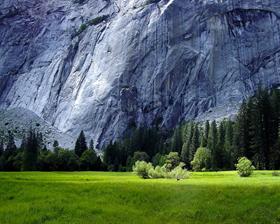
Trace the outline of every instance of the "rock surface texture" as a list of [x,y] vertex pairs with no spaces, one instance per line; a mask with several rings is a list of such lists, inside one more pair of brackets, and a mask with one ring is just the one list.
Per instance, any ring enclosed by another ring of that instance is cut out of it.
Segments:
[[100,146],[121,136],[128,127],[135,124],[151,126],[156,124],[170,129],[180,122],[187,119],[210,119],[233,115],[244,98],[254,93],[259,85],[270,87],[280,85],[280,0],[274,0],[58,0],[2,0],[0,4],[0,109],[5,110],[16,108],[24,108],[36,114],[62,132],[75,137],[82,130]]

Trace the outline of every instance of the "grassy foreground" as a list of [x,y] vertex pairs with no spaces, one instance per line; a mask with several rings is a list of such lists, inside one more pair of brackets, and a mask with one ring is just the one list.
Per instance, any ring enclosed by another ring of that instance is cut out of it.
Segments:
[[258,172],[249,178],[239,178],[235,172],[192,173],[191,178],[183,181],[169,180],[143,180],[130,173],[77,172],[71,173],[58,172],[54,173],[29,172],[23,173],[0,173],[0,223],[4,224],[75,223],[79,224],[94,223],[174,223],[264,223],[280,223],[280,177],[273,177],[270,171]]

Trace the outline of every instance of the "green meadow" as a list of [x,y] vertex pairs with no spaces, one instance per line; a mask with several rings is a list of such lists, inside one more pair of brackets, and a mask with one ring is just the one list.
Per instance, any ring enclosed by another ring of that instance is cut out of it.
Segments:
[[56,224],[64,224],[128,223],[157,223],[161,224],[170,223],[199,223],[203,224],[210,223],[265,223],[280,223],[280,177],[272,176],[272,171],[256,171],[250,178],[240,178],[235,172],[217,172],[191,173],[189,179],[179,181],[163,179],[156,179],[143,180],[131,173],[91,172],[54,172],[50,173],[32,172],[0,173],[0,224],[37,224],[41,223]]

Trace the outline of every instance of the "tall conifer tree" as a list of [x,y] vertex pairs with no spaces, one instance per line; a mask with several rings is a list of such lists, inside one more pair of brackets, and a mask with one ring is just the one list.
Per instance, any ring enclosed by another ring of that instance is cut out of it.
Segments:
[[87,150],[87,144],[84,132],[82,130],[81,132],[77,140],[76,139],[75,150],[75,154],[79,156],[80,157],[83,153],[84,152]]
[[33,130],[30,130],[26,140],[25,143],[23,154],[23,157],[22,170],[27,171],[35,171],[37,168],[37,163],[39,151],[39,147],[38,136]]
[[205,123],[205,127],[204,128],[202,140],[201,145],[203,147],[207,147],[208,142],[206,141],[208,141],[209,133],[210,125],[208,119]]
[[193,132],[190,144],[189,155],[189,161],[191,162],[193,159],[197,149],[198,149],[198,148],[200,144],[199,139],[200,136],[198,124],[197,122],[193,127]]
[[216,121],[215,120],[211,122],[210,130],[209,132],[209,136],[207,141],[208,143],[207,147],[210,151],[211,155],[211,165],[213,169],[217,169],[218,167],[218,154],[217,150],[218,140],[218,134]]

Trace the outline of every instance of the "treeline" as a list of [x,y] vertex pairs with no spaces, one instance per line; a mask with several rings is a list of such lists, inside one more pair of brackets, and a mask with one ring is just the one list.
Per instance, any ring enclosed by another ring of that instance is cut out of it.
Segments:
[[180,156],[181,161],[185,163],[188,169],[194,168],[193,165],[199,161],[204,164],[204,169],[213,170],[229,170],[234,169],[238,159],[244,156],[253,161],[254,166],[258,169],[280,169],[280,125],[279,121],[280,115],[280,93],[278,89],[270,91],[259,89],[255,96],[242,104],[235,121],[228,120],[216,121],[202,123],[192,122],[187,122],[174,130],[172,137],[168,138],[168,133],[161,132],[157,129],[147,129],[143,128],[137,129],[128,137],[123,141],[112,143],[104,149],[104,161],[108,166],[109,170],[118,171],[131,170],[133,164],[138,160],[151,161],[154,166],[163,164],[169,152],[177,152]]
[[180,159],[188,169],[201,170],[229,170],[234,169],[238,159],[242,157],[247,157],[257,169],[280,169],[280,91],[276,89],[269,91],[260,89],[255,96],[250,98],[242,104],[235,120],[207,121],[203,123],[191,122],[187,122],[181,125],[172,132],[160,130],[159,128],[136,128],[129,133],[123,140],[110,143],[104,148],[102,157],[96,154],[92,140],[88,146],[84,133],[80,133],[73,150],[64,149],[60,147],[58,142],[55,141],[51,150],[45,147],[42,134],[31,130],[27,136],[23,139],[21,146],[17,148],[11,131],[5,144],[0,138],[0,170],[9,171],[27,170],[54,171],[95,170],[124,171],[131,171],[136,161],[143,161],[152,162],[153,166],[160,166],[165,165],[169,152],[176,152]]
[[0,170],[3,171],[77,171],[81,170],[86,171],[96,171],[107,170],[101,159],[96,153],[93,146],[93,142],[91,141],[88,147],[83,130],[80,134],[76,142],[74,150],[70,150],[60,147],[58,141],[54,141],[52,150],[47,149],[43,141],[43,137],[41,133],[38,133],[31,129],[26,137],[22,141],[21,147],[17,148],[12,132],[9,132],[7,144],[4,147],[3,139],[0,143]]
[[[166,154],[171,151],[168,142],[168,136],[170,136],[170,133],[162,131],[157,128],[152,128],[150,129],[142,127],[140,128],[136,128],[126,137],[122,141],[118,141],[111,143],[103,149],[104,153],[104,162],[107,166],[108,170],[113,171],[131,171],[133,166],[136,161],[152,161],[156,162],[152,165],[158,165],[158,161],[162,159],[161,156]],[[162,164],[162,166],[164,162],[164,158]]]

